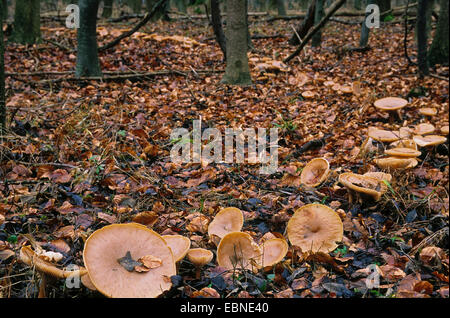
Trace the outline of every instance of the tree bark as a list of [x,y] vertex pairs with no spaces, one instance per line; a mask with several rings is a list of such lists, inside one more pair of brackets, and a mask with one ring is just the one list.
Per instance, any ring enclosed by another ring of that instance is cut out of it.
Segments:
[[252,83],[249,69],[247,53],[247,48],[248,44],[247,39],[246,10],[246,1],[238,0],[227,0],[227,14],[226,41],[227,63],[225,73],[222,79],[222,83],[226,84],[243,85],[249,85]]
[[428,38],[427,33],[427,14],[428,0],[418,0],[418,8],[416,24],[417,34],[418,59],[418,67],[420,75],[429,75],[429,65],[427,53],[427,42]]
[[296,34],[294,33],[291,37],[289,41],[290,46],[291,45],[298,45],[300,42],[298,38],[299,37],[302,39],[307,34],[310,29],[314,24],[315,13],[315,9],[317,0],[312,0],[312,1],[309,6],[307,11],[306,16],[299,26],[296,30]]
[[218,44],[222,51],[224,55],[224,60],[226,60],[226,40],[222,25],[221,16],[220,5],[219,0],[211,0],[211,17],[213,30]]
[[5,9],[3,2],[0,2],[0,133],[4,132],[6,121],[6,105],[5,86],[5,82],[4,61],[4,52],[5,50],[3,36],[3,14]]
[[76,77],[101,77],[102,75],[98,53],[96,34],[97,15],[99,4],[99,0],[79,0],[80,18],[80,28],[78,29],[77,36],[78,43],[77,58],[75,74]]
[[34,44],[40,42],[41,38],[40,27],[40,0],[21,0],[16,2],[14,18],[13,31],[11,37],[11,41],[15,43],[24,44]]
[[[324,15],[324,0],[317,0],[316,3],[315,11],[314,16],[314,24],[318,24],[320,22]],[[320,47],[321,43],[322,35],[320,28],[317,33],[312,37],[311,43],[312,47]]]
[[449,63],[449,4],[448,0],[440,0],[440,10],[438,22],[433,39],[429,52],[429,61],[431,67],[437,64]]
[[128,6],[132,9],[133,13],[138,14],[141,12],[142,6],[142,0],[127,0],[128,2]]
[[[369,14],[367,11],[364,19],[362,23],[361,29],[361,33],[360,37],[359,46],[360,48],[364,48],[368,46],[369,37],[370,33],[370,28],[367,27],[366,20]],[[368,0],[366,5],[375,4],[376,1],[374,0]]]
[[[169,21],[170,19],[168,15],[169,5],[169,1],[166,1],[163,6],[156,11],[151,20],[152,21],[154,22],[159,20],[162,19],[166,21]],[[146,0],[147,11],[150,12],[159,0]]]

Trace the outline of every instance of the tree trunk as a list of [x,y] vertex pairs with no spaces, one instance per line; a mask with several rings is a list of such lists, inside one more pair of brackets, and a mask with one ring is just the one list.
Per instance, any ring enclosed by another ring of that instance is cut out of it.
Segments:
[[187,0],[176,0],[175,4],[178,10],[179,11],[183,13],[187,13]]
[[222,83],[226,84],[247,85],[252,84],[248,62],[247,51],[248,44],[247,39],[246,10],[246,1],[238,0],[227,0],[227,16],[226,41],[227,63],[225,73],[222,79]]
[[449,4],[448,0],[440,0],[440,9],[439,18],[437,26],[431,46],[429,52],[429,62],[431,66],[438,64],[448,63],[449,59]]
[[[324,0],[317,0],[316,3],[314,18],[314,25],[316,25],[321,21],[324,16]],[[320,29],[316,34],[312,37],[311,42],[312,47],[320,47],[321,44],[322,32]]]
[[32,44],[40,42],[41,38],[40,27],[40,0],[21,0],[16,2],[15,12],[14,19],[13,32],[11,36],[11,41],[15,43],[26,44]]
[[99,4],[99,0],[79,0],[80,18],[80,27],[77,33],[78,46],[76,67],[75,74],[76,77],[101,77],[102,75],[98,54],[98,49],[97,45],[96,32],[97,15]]
[[219,0],[211,0],[211,17],[213,30],[218,44],[222,51],[224,55],[224,60],[226,60],[226,40],[222,25],[221,16],[220,5]]
[[142,0],[127,0],[128,2],[128,6],[132,9],[133,13],[138,14],[141,12],[142,6]]
[[[162,19],[166,21],[168,21],[170,20],[168,14],[169,6],[169,2],[171,1],[167,1],[163,7],[155,13],[155,14],[151,20],[152,21],[154,22],[159,20]],[[146,0],[147,11],[150,12],[155,5],[159,0]]]
[[291,45],[297,45],[300,43],[298,37],[303,38],[307,34],[309,30],[314,24],[316,2],[316,1],[317,0],[312,0],[309,6],[307,11],[306,16],[302,22],[296,30],[296,34],[294,33],[291,37],[289,41],[290,46]]
[[382,14],[384,13],[390,10],[391,10],[391,0],[378,0],[377,3],[379,7],[380,13],[380,21],[384,21],[384,18],[390,14]]
[[[367,18],[370,13],[371,12],[366,12],[365,17],[362,23],[360,39],[359,46],[360,48],[364,48],[368,46],[369,37],[370,33],[370,28],[367,26],[366,21]],[[376,1],[374,0],[368,0],[366,5],[375,4]]]
[[113,6],[113,0],[104,0],[103,3],[104,1],[102,16],[104,18],[110,18],[112,16]]
[[418,0],[418,8],[416,24],[417,34],[418,59],[418,67],[420,75],[429,75],[429,66],[427,52],[427,31],[426,29],[427,23],[426,19],[427,15],[428,0]]
[[0,5],[2,5],[3,9],[2,7],[1,15],[2,15],[0,18],[3,18],[3,21],[6,21],[8,18],[8,13],[7,0],[1,0],[2,3]]
[[3,2],[0,2],[0,133],[4,132],[6,120],[6,106],[5,85],[4,62],[4,52],[5,50],[3,38],[3,15],[5,8]]

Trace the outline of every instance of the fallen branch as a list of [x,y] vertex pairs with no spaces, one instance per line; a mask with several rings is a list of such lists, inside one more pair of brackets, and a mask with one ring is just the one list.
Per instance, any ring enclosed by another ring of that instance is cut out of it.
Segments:
[[284,64],[288,62],[300,53],[303,48],[314,35],[326,24],[331,16],[344,4],[346,0],[336,0],[330,7],[329,11],[321,21],[309,31],[307,35],[302,39],[302,41],[298,47],[295,52],[294,52],[289,56],[285,59],[283,60]]

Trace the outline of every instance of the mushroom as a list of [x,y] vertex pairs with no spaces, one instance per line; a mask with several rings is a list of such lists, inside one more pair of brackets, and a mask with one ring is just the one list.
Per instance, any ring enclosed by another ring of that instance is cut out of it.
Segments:
[[192,262],[196,269],[196,279],[199,279],[200,277],[201,272],[201,268],[210,262],[213,258],[213,253],[209,250],[202,248],[192,248],[194,249],[190,249],[187,253],[187,258]]
[[162,237],[165,241],[172,251],[174,258],[175,262],[179,262],[180,261],[184,258],[190,248],[191,244],[191,243],[190,239],[184,236],[180,235],[163,235]]
[[445,135],[449,135],[449,125],[445,125],[440,128],[440,132]]
[[394,132],[377,128],[375,127],[369,127],[368,132],[368,136],[373,139],[382,142],[392,142],[396,141],[400,139],[399,134],[399,133]]
[[[122,298],[135,297],[142,297],[155,298],[165,291],[170,289],[172,285],[170,277],[176,274],[175,260],[170,247],[160,235],[144,226],[136,223],[129,223],[125,224],[112,224],[97,230],[89,236],[85,243],[83,254],[83,259],[91,280],[96,289],[101,293],[109,297],[118,297]],[[137,258],[145,265],[148,259],[153,261],[152,265],[144,271],[138,272],[136,264],[142,264],[133,260],[132,257]]]
[[400,111],[408,104],[408,101],[402,98],[394,97],[385,97],[387,98],[382,98],[375,101],[374,106],[378,109],[382,111],[386,111],[389,112],[391,122],[393,119],[392,115],[396,113],[398,117],[401,121],[402,120],[402,116]]
[[417,135],[426,135],[431,134],[435,131],[435,127],[431,124],[427,123],[421,123],[415,127],[414,132]]
[[338,214],[332,209],[327,206],[320,204],[315,203],[305,205],[296,210],[294,214],[288,222],[287,227],[287,232],[288,238],[292,245],[299,247],[304,252],[308,251],[317,252],[323,252],[327,253],[333,251],[337,246],[336,242],[342,241],[343,235],[343,224]]
[[417,144],[411,139],[403,139],[394,142],[390,144],[390,147],[395,148],[409,148],[415,150],[417,150]]
[[388,173],[380,172],[368,172],[363,175],[366,176],[374,178],[379,180],[382,181],[384,180],[390,183],[392,179],[392,175]]
[[418,161],[414,158],[410,158],[388,157],[386,158],[374,159],[374,161],[378,166],[380,168],[384,170],[390,170],[407,169],[415,167],[418,163]]
[[435,108],[428,107],[424,107],[419,109],[420,114],[431,117],[436,115],[437,113],[437,109]]
[[319,185],[324,182],[327,178],[330,172],[329,163],[326,159],[322,158],[315,158],[306,164],[301,173],[300,178],[301,183],[307,186],[311,187],[315,187]]
[[344,185],[347,189],[349,193],[349,201],[352,202],[354,197],[358,198],[360,202],[363,202],[364,198],[369,197],[375,201],[379,201],[383,193],[387,190],[387,186],[383,182],[376,178],[353,173],[343,173],[339,175],[339,182]]
[[59,268],[52,263],[42,258],[36,253],[32,250],[30,246],[23,246],[20,251],[19,256],[20,261],[27,265],[35,268],[41,275],[41,280],[39,290],[39,298],[46,297],[46,290],[45,292],[47,281],[49,276],[59,279],[65,279],[76,275],[83,276],[88,272],[84,269],[81,269],[73,271],[64,270]]
[[436,135],[429,135],[425,136],[414,136],[413,139],[419,147],[424,147],[435,146],[446,142],[447,138],[442,136]]
[[241,231],[243,225],[244,219],[242,211],[240,209],[233,207],[228,207],[223,209],[218,212],[213,220],[208,227],[208,234],[212,241],[217,246],[222,238],[227,234],[231,232],[237,232]]
[[394,148],[385,150],[385,154],[396,157],[400,157],[413,158],[417,157],[421,155],[421,153],[420,151],[409,148],[403,147],[397,147],[399,148]]
[[252,270],[256,271],[260,267],[262,254],[261,248],[257,245],[249,234],[244,232],[231,232],[224,236],[220,242],[217,249],[217,261],[220,266],[229,269],[241,269]]
[[261,267],[266,267],[274,265],[280,262],[284,258],[287,253],[288,249],[288,244],[285,239],[279,238],[274,238],[263,241],[260,245],[262,252],[261,263]]
[[399,132],[399,138],[401,139],[410,138],[413,134],[413,130],[411,128],[407,127],[400,127]]

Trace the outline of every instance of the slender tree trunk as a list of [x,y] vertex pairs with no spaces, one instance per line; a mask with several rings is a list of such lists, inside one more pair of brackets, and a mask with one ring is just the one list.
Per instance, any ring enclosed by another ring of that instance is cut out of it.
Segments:
[[183,13],[187,13],[187,0],[176,0],[175,4],[178,10]]
[[2,11],[1,12],[3,20],[4,21],[8,19],[8,13],[7,0],[1,0],[2,4],[1,3],[0,5],[4,6],[3,7]]
[[380,17],[380,21],[383,21],[386,16],[390,14],[382,14],[384,13],[390,10],[391,10],[391,0],[378,0],[377,3],[378,4],[381,16]]
[[245,16],[246,18],[245,23],[247,27],[247,47],[248,51],[250,51],[254,49],[254,47],[252,41],[250,31],[250,27],[248,19],[249,18],[248,13],[248,0],[245,0]]
[[226,41],[227,63],[225,73],[222,79],[222,83],[228,84],[245,85],[251,85],[251,77],[248,63],[247,50],[248,43],[247,40],[246,9],[246,1],[238,0],[227,0],[227,16]]
[[[315,9],[314,20],[314,25],[318,24],[322,19],[324,16],[324,0],[317,0]],[[322,35],[322,31],[320,30],[312,37],[311,42],[312,47],[320,47],[321,43]]]
[[418,0],[418,8],[416,24],[417,34],[418,59],[419,75],[429,75],[429,65],[427,53],[427,40],[428,40],[426,27],[427,25],[426,17],[428,2],[428,0]]
[[5,8],[3,2],[0,2],[0,135],[4,131],[5,127],[6,119],[6,105],[5,86],[4,57],[4,53],[5,49],[3,37],[3,15]]
[[[151,20],[152,21],[154,22],[159,20],[162,19],[166,21],[168,21],[170,20],[168,14],[169,6],[169,2],[171,1],[167,1],[163,7],[159,10],[155,14]],[[154,6],[159,0],[146,0],[147,11],[150,12]]]
[[[369,37],[370,33],[370,28],[367,26],[366,21],[367,18],[370,13],[371,12],[366,12],[365,17],[362,23],[360,39],[359,46],[360,48],[364,48],[368,46]],[[368,0],[366,5],[375,4],[376,1],[374,0]]]
[[290,45],[297,45],[300,43],[298,37],[303,38],[307,34],[309,30],[314,24],[316,2],[316,1],[317,0],[312,0],[308,8],[305,18],[296,30],[296,33],[293,34],[290,39],[289,42]]
[[440,9],[439,18],[437,26],[429,52],[429,62],[431,66],[438,64],[449,63],[449,4],[448,0],[440,0]]
[[102,16],[104,18],[110,18],[112,16],[113,6],[113,0],[104,0],[103,3],[104,1]]
[[16,43],[25,44],[32,44],[37,43],[41,40],[40,25],[40,0],[21,0],[16,2],[15,12],[14,19],[13,32],[11,37],[11,41]]
[[138,14],[141,12],[142,6],[142,0],[128,0],[128,6],[132,9],[133,13]]
[[226,60],[226,40],[222,25],[221,16],[220,5],[219,0],[211,0],[211,17],[213,30],[218,44],[222,51],[224,55],[224,60]]
[[98,54],[98,49],[96,35],[97,14],[99,5],[99,0],[79,0],[80,16],[80,27],[77,34],[78,46],[76,68],[75,75],[78,77],[101,77],[102,75]]

